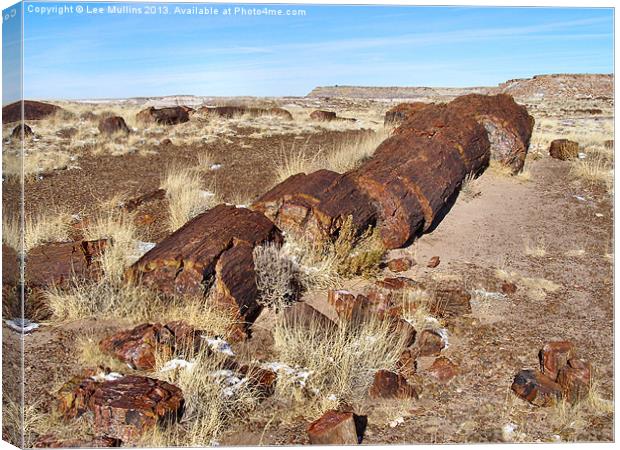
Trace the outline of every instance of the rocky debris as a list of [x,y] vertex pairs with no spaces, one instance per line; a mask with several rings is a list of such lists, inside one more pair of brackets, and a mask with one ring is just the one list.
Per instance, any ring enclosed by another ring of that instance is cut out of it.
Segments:
[[402,319],[398,319],[393,322],[393,332],[401,336],[405,347],[409,347],[414,344],[416,337],[417,333],[415,329],[411,323],[406,320]]
[[330,319],[305,302],[297,302],[292,305],[284,309],[283,316],[283,320],[285,325],[292,328],[296,328],[300,327],[308,330],[328,332],[333,332],[336,328],[336,324]]
[[74,280],[97,279],[102,273],[100,265],[97,260],[104,252],[108,244],[108,239],[91,241],[79,241],[45,244],[34,248],[29,251],[26,260],[26,283],[29,288],[41,288],[53,285],[64,288],[69,287]]
[[92,369],[86,369],[79,374],[73,377],[62,386],[57,393],[57,408],[61,416],[66,419],[71,419],[82,416],[89,409],[88,402],[98,383],[95,379],[97,372]]
[[379,287],[384,289],[393,290],[397,290],[410,289],[421,288],[422,284],[412,279],[405,277],[399,276],[401,277],[387,277],[382,280],[378,280],[374,283]]
[[484,126],[487,131],[490,143],[491,158],[498,161],[511,169],[513,174],[521,172],[524,165],[534,125],[534,119],[528,112],[526,107],[516,103],[511,95],[503,94],[490,96],[475,94],[471,94],[454,99],[447,107],[464,117],[472,117]]
[[132,212],[139,208],[140,206],[151,203],[151,202],[165,199],[166,195],[166,191],[163,189],[158,189],[146,193],[128,201],[124,202],[122,207],[128,212]]
[[567,139],[556,139],[550,143],[549,152],[550,156],[556,159],[563,160],[563,161],[570,160],[578,158],[579,154],[579,145],[577,142],[571,141]]
[[139,112],[136,116],[136,121],[146,124],[156,123],[162,125],[173,125],[187,122],[191,119],[189,114],[194,109],[183,106],[177,106],[175,107],[168,107],[157,109],[153,107],[148,108]]
[[379,290],[373,289],[371,288],[362,299],[367,305],[365,313],[366,315],[375,317],[380,320],[389,320],[396,321],[400,319],[402,315],[402,306],[394,301],[393,295],[389,292],[386,293]]
[[402,399],[413,398],[417,399],[418,395],[414,387],[408,384],[407,379],[402,375],[398,373],[382,369],[375,373],[374,380],[369,392],[370,397],[374,399],[396,399],[394,398]]
[[388,261],[387,265],[389,269],[393,272],[403,272],[408,270],[415,264],[412,258],[406,257],[403,257],[394,259]]
[[248,115],[252,117],[267,116],[275,116],[287,120],[293,120],[292,114],[288,111],[282,108],[277,107],[269,108],[261,108],[238,106],[217,106],[215,107],[203,107],[198,110],[198,112],[210,114],[225,118],[232,118],[236,116]]
[[459,317],[471,313],[471,294],[468,292],[460,288],[440,287],[434,290],[433,300],[430,309],[431,315],[442,318],[455,317]]
[[427,371],[427,373],[438,381],[443,384],[447,384],[457,375],[458,371],[458,366],[446,357],[440,357],[435,360],[431,366]]
[[545,344],[539,353],[540,370],[551,379],[555,380],[561,368],[567,364],[568,360],[575,357],[575,352],[574,345],[569,341],[554,341]]
[[445,342],[440,334],[433,330],[426,329],[421,331],[419,334],[414,347],[418,356],[438,356],[445,347]]
[[502,283],[501,288],[502,293],[507,294],[513,294],[517,291],[517,287],[515,283],[511,282],[506,282],[506,281]]
[[125,121],[122,117],[118,116],[110,116],[100,120],[98,124],[98,129],[101,134],[111,135],[118,133],[128,134],[132,131],[128,127]]
[[351,412],[340,412],[333,410],[329,410],[318,419],[310,424],[307,431],[311,444],[318,445],[357,445],[359,442],[354,414]]
[[563,397],[572,404],[574,404],[587,397],[591,386],[591,366],[589,362],[573,358],[568,360],[566,365],[560,369],[556,381],[561,386],[563,393]]
[[538,370],[521,370],[515,377],[511,389],[520,397],[537,406],[550,406],[560,399],[562,394],[561,386]]
[[420,111],[429,106],[429,103],[419,102],[414,102],[410,103],[402,103],[395,106],[389,110],[385,113],[384,124],[386,126],[395,125],[399,125],[407,120],[411,115],[413,113]]
[[119,439],[103,436],[96,436],[88,438],[66,438],[53,434],[46,434],[36,439],[33,444],[33,448],[95,448],[116,447],[120,447],[122,443]]
[[128,364],[131,368],[141,370],[152,370],[155,366],[155,352],[158,350],[174,356],[176,349],[194,349],[198,347],[200,342],[200,332],[183,322],[178,321],[163,325],[159,323],[152,324],[148,323],[142,324],[132,329],[116,333],[100,341],[99,346],[101,350]]
[[197,216],[173,233],[144,255],[126,271],[128,281],[140,282],[165,294],[205,295],[214,284],[217,304],[229,310],[236,317],[247,323],[252,323],[260,313],[261,307],[257,301],[258,294],[254,269],[253,248],[257,245],[269,242],[279,245],[282,241],[282,236],[278,228],[262,214],[247,209],[221,204]]
[[13,130],[11,134],[11,138],[14,139],[18,139],[16,140],[22,139],[25,137],[33,136],[33,132],[31,128],[31,127],[24,123],[22,128],[21,124],[16,126]]
[[440,264],[440,260],[439,256],[434,256],[428,261],[427,266],[427,267],[431,268],[435,268]]
[[537,406],[549,406],[558,399],[562,398],[573,404],[587,397],[590,389],[592,368],[589,362],[577,358],[574,346],[571,341],[555,341],[545,344],[539,353],[540,366],[541,370],[523,370],[517,374],[511,389],[520,397]]
[[17,122],[23,120],[41,120],[63,110],[60,107],[50,104],[42,102],[28,100],[24,100],[23,103],[24,115],[22,119],[22,101],[18,101],[5,106],[2,109],[2,120],[4,124],[8,123]]
[[149,431],[159,424],[165,424],[178,420],[183,414],[184,399],[181,390],[175,386],[163,381],[141,376],[127,376],[114,380],[101,382],[97,385],[88,402],[89,409],[94,413],[94,431],[99,434],[119,439],[125,443],[131,442],[144,433]]

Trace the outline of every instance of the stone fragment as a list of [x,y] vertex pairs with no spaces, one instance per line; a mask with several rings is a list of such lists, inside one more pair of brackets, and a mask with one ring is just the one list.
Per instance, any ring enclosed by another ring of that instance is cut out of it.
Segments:
[[369,392],[370,397],[374,399],[382,398],[383,399],[402,399],[413,398],[417,399],[418,395],[414,387],[408,384],[407,379],[401,374],[382,369],[375,373],[374,380]]
[[408,257],[403,257],[394,259],[388,261],[387,265],[389,269],[393,272],[403,272],[409,270],[414,264],[413,260]]
[[115,133],[129,134],[131,130],[128,127],[125,121],[122,117],[118,116],[110,116],[104,118],[100,120],[98,125],[98,129],[101,134],[110,135],[117,134]]
[[573,358],[568,360],[567,364],[559,370],[558,376],[556,381],[561,387],[564,398],[572,404],[576,403],[587,397],[591,386],[591,364],[585,361]]
[[517,290],[517,285],[514,283],[504,281],[501,286],[501,291],[505,294],[514,294]]
[[450,382],[458,373],[458,366],[451,361],[445,357],[438,357],[433,363],[427,372],[431,376],[441,383],[446,384]]
[[543,373],[551,379],[556,380],[560,369],[566,365],[568,361],[576,356],[573,343],[569,341],[554,341],[552,342],[546,343],[539,353],[540,369]]
[[455,317],[459,317],[471,313],[471,294],[468,292],[460,288],[444,288],[440,287],[434,291],[433,300],[430,309],[431,315],[442,318]]
[[400,357],[396,364],[397,372],[404,376],[407,379],[411,378],[417,371],[417,365],[415,352],[410,349],[407,349],[402,352]]
[[411,289],[420,288],[422,285],[418,282],[409,278],[400,276],[402,277],[387,277],[382,280],[377,280],[375,283],[377,286],[384,289],[393,290]]
[[567,139],[558,139],[550,142],[549,152],[550,156],[556,159],[563,160],[565,161],[578,158],[579,152],[579,145],[577,142],[571,141]]
[[427,266],[427,267],[431,268],[435,268],[440,264],[440,260],[439,256],[434,256],[428,261]]
[[184,399],[181,390],[175,386],[163,381],[140,376],[126,376],[119,379],[100,382],[89,400],[89,409],[93,411],[94,417],[94,431],[99,434],[119,439],[125,443],[132,443],[143,434],[151,430],[158,425],[163,425],[178,420],[183,414]]
[[292,328],[299,327],[314,331],[325,332],[333,332],[336,328],[336,324],[330,319],[305,302],[297,302],[292,305],[284,309],[283,316],[283,320],[285,325]]
[[96,370],[87,369],[78,375],[73,377],[60,388],[56,395],[57,399],[57,407],[61,416],[66,419],[71,419],[79,417],[89,409],[88,403],[97,386],[98,382],[93,378],[96,374]]
[[516,395],[536,406],[550,406],[562,397],[562,391],[561,386],[538,370],[521,370],[515,377],[511,388]]
[[352,412],[340,412],[333,410],[329,410],[318,419],[310,424],[307,430],[311,445],[355,445],[359,443],[354,415]]
[[357,295],[345,290],[328,290],[328,302],[336,311],[339,318],[348,321],[360,320],[367,316],[368,310],[368,299],[362,295]]
[[331,121],[335,120],[337,116],[335,112],[328,111],[322,110],[315,110],[310,114],[310,118],[313,120],[320,121]]
[[420,332],[415,344],[415,350],[418,356],[438,356],[443,348],[446,346],[442,338],[436,331],[427,329]]

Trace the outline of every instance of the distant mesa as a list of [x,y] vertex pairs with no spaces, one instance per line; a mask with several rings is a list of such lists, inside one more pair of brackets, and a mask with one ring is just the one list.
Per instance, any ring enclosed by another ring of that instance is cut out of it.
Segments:
[[[63,109],[58,106],[42,102],[27,100],[23,100],[24,114],[23,120],[41,120]],[[21,100],[16,102],[2,107],[2,120],[3,124],[15,122],[22,120],[21,112],[22,104]]]

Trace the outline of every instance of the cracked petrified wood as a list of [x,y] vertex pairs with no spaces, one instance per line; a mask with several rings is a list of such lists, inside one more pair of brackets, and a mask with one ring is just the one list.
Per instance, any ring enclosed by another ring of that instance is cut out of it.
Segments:
[[241,319],[251,323],[261,310],[257,302],[257,290],[252,253],[254,246],[264,243],[271,242],[278,244],[282,243],[282,236],[278,228],[263,214],[243,208],[221,204],[197,216],[141,257],[126,273],[129,281],[140,282],[144,285],[169,295],[204,295],[215,282],[216,301],[221,305],[231,309]]
[[414,387],[409,384],[404,376],[399,373],[386,370],[378,370],[375,374],[373,383],[369,391],[370,397],[376,399],[380,398],[385,399],[402,399],[413,398],[417,399],[418,395]]
[[307,430],[308,435],[311,444],[318,445],[354,445],[358,444],[358,440],[357,431],[354,414],[351,412],[342,412],[330,410],[318,419],[310,424]]
[[420,102],[413,102],[409,103],[402,103],[395,106],[389,110],[385,113],[384,124],[385,126],[394,125],[398,125],[406,120],[411,114],[421,110],[432,104]]
[[182,416],[184,403],[183,395],[180,389],[164,381],[138,376],[128,376],[118,379],[99,383],[89,400],[89,407],[94,415],[94,431],[99,434],[118,439],[124,442],[132,442],[141,435],[159,424],[165,424],[176,421]]
[[534,405],[539,406],[550,406],[562,397],[562,391],[561,386],[541,372],[537,370],[527,370],[521,370],[515,377],[511,389],[520,397]]

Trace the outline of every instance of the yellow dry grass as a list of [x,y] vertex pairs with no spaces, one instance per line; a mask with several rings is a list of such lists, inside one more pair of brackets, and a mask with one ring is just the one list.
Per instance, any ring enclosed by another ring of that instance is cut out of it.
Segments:
[[[41,213],[27,216],[24,223],[23,238],[23,247],[26,252],[41,244],[51,242],[60,242],[68,240],[71,218],[68,214],[50,211],[46,214]],[[21,250],[21,224],[18,218],[9,214],[3,215],[2,232],[3,242],[17,251]]]

